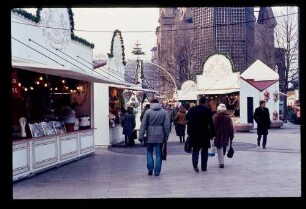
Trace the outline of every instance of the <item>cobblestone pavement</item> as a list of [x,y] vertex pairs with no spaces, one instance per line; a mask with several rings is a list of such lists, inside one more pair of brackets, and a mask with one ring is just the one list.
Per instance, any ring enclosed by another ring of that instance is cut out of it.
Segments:
[[256,143],[256,129],[248,133],[235,133],[234,144],[235,153],[232,159],[225,157],[225,169],[219,168],[217,157],[209,157],[207,172],[194,173],[191,162],[191,155],[184,152],[183,147],[173,129],[169,139],[167,160],[163,162],[161,174],[157,177],[147,175],[146,160],[146,149],[137,142],[135,147],[115,146],[111,148],[97,148],[95,154],[70,163],[13,183],[13,199],[76,199],[99,198],[207,198],[230,197],[301,197],[301,172],[300,125],[285,124],[282,129],[269,129],[267,149],[257,148]]

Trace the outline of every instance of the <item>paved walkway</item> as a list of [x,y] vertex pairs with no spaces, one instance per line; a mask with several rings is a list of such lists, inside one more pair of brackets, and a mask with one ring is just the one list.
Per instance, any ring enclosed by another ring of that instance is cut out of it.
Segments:
[[191,162],[191,155],[184,152],[183,147],[173,129],[169,139],[167,161],[163,161],[162,170],[160,176],[147,176],[145,148],[138,144],[134,147],[128,147],[118,146],[110,148],[97,148],[95,154],[51,170],[44,172],[14,183],[13,188],[13,199],[53,199],[114,198],[189,198],[194,197],[204,198],[227,197],[301,197],[301,164],[300,141],[300,125],[285,124],[282,129],[269,129],[267,149],[256,148],[256,129],[249,133],[235,133],[234,144],[235,153],[232,159],[225,157],[225,169],[218,168],[217,157],[209,157],[208,172],[194,173]]

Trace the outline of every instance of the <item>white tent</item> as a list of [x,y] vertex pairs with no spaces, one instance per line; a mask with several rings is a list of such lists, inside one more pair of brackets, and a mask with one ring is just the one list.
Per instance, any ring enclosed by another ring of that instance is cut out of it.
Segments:
[[197,76],[197,82],[198,90],[199,94],[226,94],[230,93],[237,92],[240,90],[239,79],[240,81],[240,73],[233,73],[219,80],[213,79],[209,77],[201,76]]
[[253,123],[256,129],[257,125],[253,120],[253,114],[255,110],[259,105],[259,100],[266,100],[266,106],[269,110],[271,120],[278,120],[279,108],[279,75],[274,71],[266,65],[259,60],[257,60],[248,68],[241,74],[240,85],[240,123]]

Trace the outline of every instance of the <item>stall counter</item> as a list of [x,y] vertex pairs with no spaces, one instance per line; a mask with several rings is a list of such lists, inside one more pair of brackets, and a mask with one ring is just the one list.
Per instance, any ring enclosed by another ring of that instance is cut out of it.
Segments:
[[29,139],[17,140],[13,141],[13,166],[13,181],[19,180],[19,179],[34,175],[36,173],[64,164],[73,160],[77,160],[81,158],[89,155],[94,154],[95,150],[94,135],[94,130],[92,127],[91,129],[79,130],[81,131],[68,132],[64,134],[60,134]]

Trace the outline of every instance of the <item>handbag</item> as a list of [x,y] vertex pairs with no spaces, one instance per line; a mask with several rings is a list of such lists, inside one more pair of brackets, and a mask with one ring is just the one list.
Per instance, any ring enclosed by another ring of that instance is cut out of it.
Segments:
[[130,139],[137,139],[137,130],[133,130],[133,131],[130,136]]
[[215,148],[213,140],[210,140],[211,146],[212,147],[208,149],[208,156],[212,157],[215,156],[216,150],[216,146]]
[[167,154],[167,142],[164,142],[162,145],[162,160],[166,160]]
[[230,147],[228,151],[227,156],[228,158],[232,158],[234,154],[234,150],[232,146],[232,144],[230,144]]
[[192,148],[191,144],[190,137],[188,136],[184,145],[184,151],[187,153],[191,153],[192,152]]

